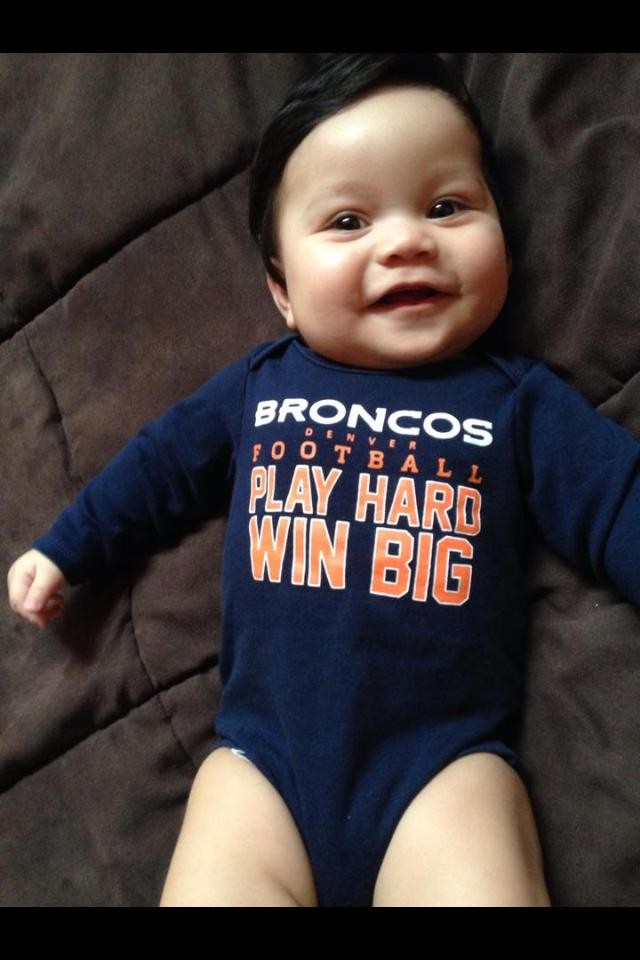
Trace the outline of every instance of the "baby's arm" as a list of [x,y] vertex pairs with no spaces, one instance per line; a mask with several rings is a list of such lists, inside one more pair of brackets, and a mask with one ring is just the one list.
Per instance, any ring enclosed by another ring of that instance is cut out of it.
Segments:
[[602,580],[607,579],[640,608],[640,538],[637,531],[640,514],[640,442],[626,430],[590,407],[585,399],[541,364],[534,364],[519,385],[516,433],[529,504],[544,536],[559,553],[580,568],[589,570]]
[[132,556],[144,556],[177,531],[177,525],[190,518],[194,521],[222,514],[228,501],[235,437],[239,430],[248,358],[221,371],[191,396],[173,406],[161,418],[146,425],[105,468],[82,489],[73,503],[59,516],[49,531],[35,541],[33,548],[18,558],[8,573],[9,598],[14,611],[42,628],[63,611],[62,586],[84,583]]
[[7,578],[10,604],[15,611],[31,622],[43,628],[61,613],[64,602],[60,590],[68,584],[60,568],[37,550],[31,549],[18,558],[10,568]]

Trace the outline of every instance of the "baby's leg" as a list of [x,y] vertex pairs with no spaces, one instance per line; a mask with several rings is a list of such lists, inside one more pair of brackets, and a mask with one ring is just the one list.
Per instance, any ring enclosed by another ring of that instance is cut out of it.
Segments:
[[203,762],[192,787],[182,828],[170,866],[160,906],[315,906],[317,901],[309,860],[292,815],[280,795],[257,767],[225,748],[218,748]]
[[374,906],[550,906],[543,874],[541,853],[531,807],[522,780],[500,756],[487,753],[476,753],[459,758],[441,771],[413,800],[398,823],[379,872],[374,895]]

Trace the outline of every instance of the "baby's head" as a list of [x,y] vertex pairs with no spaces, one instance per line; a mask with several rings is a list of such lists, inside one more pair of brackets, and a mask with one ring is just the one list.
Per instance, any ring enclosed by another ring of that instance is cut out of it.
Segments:
[[328,358],[349,365],[385,369],[415,366],[456,356],[486,331],[501,310],[507,293],[508,257],[496,202],[489,146],[474,108],[463,85],[434,54],[343,54],[330,57],[313,76],[300,83],[272,120],[259,148],[252,177],[250,223],[267,269],[267,281],[276,304],[291,329],[298,331],[311,349]]

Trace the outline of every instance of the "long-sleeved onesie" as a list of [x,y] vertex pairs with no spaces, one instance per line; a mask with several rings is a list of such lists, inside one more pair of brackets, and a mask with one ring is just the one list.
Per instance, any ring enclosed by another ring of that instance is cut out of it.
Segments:
[[627,432],[601,416],[543,365],[517,358],[501,359],[473,351],[459,359],[409,370],[375,371],[342,366],[312,353],[298,337],[287,337],[256,350],[215,377],[138,434],[34,545],[59,565],[72,584],[96,575],[125,555],[149,550],[184,520],[229,513],[223,576],[223,636],[220,665],[224,691],[217,722],[218,744],[242,750],[278,789],[292,812],[308,850],[321,904],[370,904],[379,867],[398,820],[414,796],[442,767],[466,753],[489,750],[520,769],[515,747],[523,668],[523,570],[531,515],[558,552],[609,580],[640,604],[640,446]]

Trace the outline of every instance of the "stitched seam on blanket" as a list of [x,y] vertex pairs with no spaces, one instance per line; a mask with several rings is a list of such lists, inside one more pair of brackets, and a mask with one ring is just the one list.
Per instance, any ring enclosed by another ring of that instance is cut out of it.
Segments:
[[[132,222],[128,229],[123,230],[111,243],[103,245],[100,251],[81,259],[77,269],[69,273],[66,283],[60,285],[56,290],[56,297],[49,301],[44,301],[39,304],[36,312],[33,316],[19,320],[20,325],[5,331],[6,337],[0,328],[0,344],[6,342],[26,327],[41,314],[63,299],[85,278],[110,260],[126,247],[148,232],[224,187],[238,176],[242,175],[251,165],[255,148],[255,141],[250,140],[240,146],[234,159],[217,171],[215,175],[206,181],[199,191],[185,198],[181,198],[173,205],[159,206],[155,209],[153,218]],[[11,308],[12,316],[19,317],[17,309]]]
[[64,468],[67,478],[73,482],[82,482],[82,478],[73,468],[70,450],[70,446],[64,423],[64,418],[55,393],[40,364],[25,328],[24,333],[26,345],[35,370],[48,395],[55,414],[60,433]]
[[[151,686],[156,692],[159,705],[170,728],[173,736],[176,742],[188,760],[193,764],[193,761],[186,747],[180,738],[178,733],[173,723],[170,712],[165,706],[162,696],[162,691],[152,677],[143,656],[138,639],[135,620],[133,613],[133,588],[131,585],[128,592],[130,619],[131,628],[136,654],[141,667]],[[216,665],[218,660],[216,655]]]
[[[80,737],[60,752],[47,757],[42,763],[31,764],[19,762],[14,765],[22,767],[20,775],[7,781],[0,789],[0,795],[9,791],[23,781],[45,769],[96,735],[125,719],[132,713],[150,703],[154,698],[160,700],[160,695],[182,684],[199,675],[208,673],[218,666],[218,656],[214,655],[201,663],[197,669],[181,675],[164,686],[153,690],[151,694],[135,704],[131,704],[129,708],[124,712],[112,717],[106,722],[100,725],[96,725],[84,736]],[[175,738],[193,765],[193,760],[177,737]],[[167,716],[167,711],[161,703],[162,712]],[[176,731],[171,724],[173,736]]]
[[595,408],[602,413],[602,407],[605,406],[618,396],[626,389],[627,389],[632,382],[637,379],[639,373],[633,373],[626,381],[622,382],[620,386],[609,394],[603,399],[598,402]]

